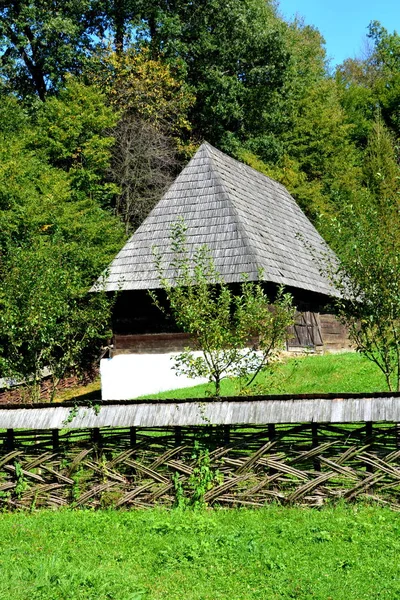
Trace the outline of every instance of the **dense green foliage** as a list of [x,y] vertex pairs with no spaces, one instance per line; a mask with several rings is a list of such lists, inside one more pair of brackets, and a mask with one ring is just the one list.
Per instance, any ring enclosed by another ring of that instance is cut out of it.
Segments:
[[[80,271],[73,297],[82,297],[122,243],[126,234],[136,228],[157,201],[179,169],[203,139],[285,184],[340,256],[347,258],[346,271],[354,264],[354,232],[360,235],[359,254],[364,255],[376,246],[382,248],[381,256],[397,253],[399,163],[400,38],[374,21],[369,25],[370,49],[365,57],[347,60],[332,73],[326,59],[324,41],[317,29],[298,20],[288,23],[281,18],[275,0],[211,0],[203,3],[157,0],[72,0],[6,0],[0,8],[0,302],[14,294],[18,276],[6,275],[27,251],[37,253],[37,264],[52,261],[55,246],[65,274]],[[2,372],[7,369],[7,328],[1,330]],[[398,272],[396,264],[381,261],[382,273]],[[390,223],[393,240],[383,234],[381,222]],[[365,269],[369,283],[375,279],[373,271]],[[370,240],[369,249],[361,240]]]
[[27,383],[28,400],[36,401],[40,400],[40,382],[42,374],[46,368],[50,369],[52,384],[50,399],[53,400],[58,382],[74,367],[75,373],[78,367],[82,372],[91,370],[94,360],[98,358],[99,345],[110,336],[109,327],[111,305],[104,293],[88,294],[80,268],[69,263],[69,255],[53,243],[37,245],[13,252],[12,258],[7,261],[7,270],[4,274],[0,288],[0,338],[3,348],[0,358],[0,364],[5,375],[24,378]]
[[[258,377],[255,383],[257,391],[262,394],[338,393],[354,393],[387,391],[387,385],[383,373],[371,362],[360,354],[351,352],[341,354],[311,355],[301,356],[284,360],[279,364],[274,366],[273,372],[264,374]],[[207,397],[210,393],[209,387],[205,384],[181,389],[162,392],[156,395],[143,397],[170,398],[186,398]],[[221,381],[221,396],[237,395],[240,390],[240,383],[233,379],[226,378]]]
[[36,110],[33,121],[13,97],[4,97],[0,117],[1,156],[0,181],[0,374],[20,378],[32,377],[31,398],[37,399],[37,382],[44,367],[51,367],[55,383],[73,366],[87,367],[109,334],[109,303],[104,296],[87,294],[89,289],[124,240],[120,222],[106,208],[108,187],[101,180],[100,174],[107,168],[112,139],[103,134],[104,128],[115,124],[115,116],[105,104],[100,92],[72,80],[58,98],[52,98]]
[[163,52],[167,60],[175,61],[177,56],[183,63],[187,80],[195,92],[196,101],[190,114],[195,134],[232,152],[234,141],[256,138],[259,145],[269,146],[269,130],[280,117],[273,108],[276,95],[283,86],[289,61],[289,54],[285,45],[283,22],[278,19],[272,2],[253,0],[227,3],[223,0],[212,0],[197,6],[182,0],[177,0],[171,15],[170,4],[155,1],[149,24],[150,46],[152,51]]
[[0,528],[1,544],[0,559],[2,574],[0,585],[0,597],[16,600],[163,600],[214,600],[305,599],[366,600],[377,598],[391,600],[400,594],[400,584],[398,576],[399,520],[395,512],[380,507],[344,506],[315,511],[293,508],[271,507],[254,511],[192,511],[72,512],[68,511],[2,515]]
[[27,98],[35,94],[43,101],[49,91],[55,91],[60,88],[67,72],[78,73],[87,52],[93,48],[93,40],[90,34],[95,33],[100,23],[101,16],[95,8],[96,3],[89,0],[71,0],[63,1],[37,0],[30,1],[6,0],[1,3],[0,12],[0,39],[2,51],[2,74],[12,92],[16,91]]
[[327,266],[329,275],[343,295],[337,303],[340,318],[347,325],[350,337],[356,348],[379,367],[384,375],[388,389],[400,391],[400,289],[399,270],[400,242],[399,195],[400,191],[397,160],[391,135],[380,119],[373,125],[368,139],[364,157],[363,174],[368,188],[359,194],[358,202],[343,209],[333,227],[339,234],[341,246],[341,264]]

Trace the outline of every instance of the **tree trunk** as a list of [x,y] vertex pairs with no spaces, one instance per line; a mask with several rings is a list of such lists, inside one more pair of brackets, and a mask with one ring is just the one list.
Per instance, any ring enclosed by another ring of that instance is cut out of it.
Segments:
[[124,40],[126,19],[125,0],[114,0],[114,16],[115,38],[115,50],[118,55],[122,55],[124,48]]

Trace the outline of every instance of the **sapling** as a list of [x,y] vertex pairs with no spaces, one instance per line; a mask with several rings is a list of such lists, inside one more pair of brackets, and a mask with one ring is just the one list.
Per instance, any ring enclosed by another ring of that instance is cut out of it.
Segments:
[[204,245],[196,249],[192,259],[190,259],[186,243],[186,226],[183,220],[179,220],[171,227],[171,245],[173,257],[170,266],[173,274],[171,278],[166,277],[162,257],[157,248],[153,249],[155,261],[161,286],[166,293],[167,305],[163,304],[156,292],[150,292],[154,302],[164,312],[170,312],[179,328],[190,335],[194,348],[187,348],[175,357],[174,367],[177,373],[191,377],[205,377],[213,385],[215,397],[220,397],[222,379],[226,377],[239,377],[242,392],[252,385],[260,372],[268,370],[285,345],[289,327],[294,324],[295,309],[290,295],[280,287],[274,305],[270,302],[263,288],[261,271],[257,282],[251,282],[244,273],[239,293],[235,293],[231,286],[224,281],[217,270],[208,247]]

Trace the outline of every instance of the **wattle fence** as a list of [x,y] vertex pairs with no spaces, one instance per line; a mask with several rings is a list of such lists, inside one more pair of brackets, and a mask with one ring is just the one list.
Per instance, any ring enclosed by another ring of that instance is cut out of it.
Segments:
[[227,507],[262,506],[271,501],[287,504],[297,503],[317,506],[340,499],[377,501],[400,509],[400,396],[396,394],[343,395],[284,396],[211,400],[102,402],[79,405],[73,403],[7,406],[0,408],[0,506],[4,509],[32,509],[40,507],[93,507],[149,508],[159,505],[168,507],[198,504]]

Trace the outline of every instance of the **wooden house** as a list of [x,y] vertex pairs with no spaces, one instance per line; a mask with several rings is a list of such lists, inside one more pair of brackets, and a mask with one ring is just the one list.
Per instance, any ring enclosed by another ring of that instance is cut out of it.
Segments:
[[261,173],[229,157],[207,143],[203,143],[197,152],[142,224],[135,232],[110,265],[105,281],[105,289],[110,292],[119,292],[115,308],[113,328],[113,355],[162,354],[180,350],[188,344],[188,339],[152,305],[148,290],[160,288],[153,252],[155,246],[162,255],[167,275],[172,277],[170,237],[172,224],[181,216],[187,227],[187,246],[190,253],[205,243],[209,247],[217,269],[226,282],[235,285],[241,282],[245,273],[250,280],[257,280],[261,268],[267,293],[273,299],[279,285],[283,285],[292,294],[298,310],[298,317],[288,349],[310,348],[317,351],[324,348],[337,350],[348,346],[346,332],[328,308],[337,292],[324,274],[316,258],[322,255],[334,255],[317,231],[284,187]]

